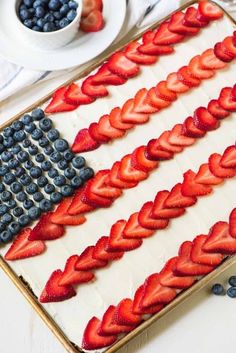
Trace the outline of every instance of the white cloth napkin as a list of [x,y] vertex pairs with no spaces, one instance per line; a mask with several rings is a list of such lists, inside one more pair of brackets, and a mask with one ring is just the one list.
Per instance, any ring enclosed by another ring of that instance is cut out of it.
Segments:
[[[0,59],[0,65],[1,69],[0,76],[0,102],[16,93],[20,93],[21,90],[27,86],[36,85],[46,80],[52,80],[61,76],[63,83],[63,75],[68,75],[68,72],[78,72],[78,68],[62,71],[50,72],[46,72],[30,70],[8,62],[1,58]],[[120,34],[116,40],[116,42],[126,35],[133,27],[143,28],[162,18],[172,11],[179,7],[180,3],[180,0],[127,0],[128,4],[126,22]]]

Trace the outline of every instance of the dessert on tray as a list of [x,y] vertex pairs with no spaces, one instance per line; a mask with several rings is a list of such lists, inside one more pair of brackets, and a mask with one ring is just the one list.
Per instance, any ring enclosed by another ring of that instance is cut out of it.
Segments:
[[[140,40],[129,43],[123,50],[113,54],[108,60],[86,78],[57,90],[50,101],[42,107],[48,119],[39,108],[36,114],[43,114],[38,123],[24,120],[31,135],[29,125],[53,121],[54,129],[45,130],[52,138],[57,153],[53,153],[54,172],[64,176],[56,180],[57,196],[49,197],[50,210],[42,209],[27,228],[21,228],[12,243],[1,248],[1,253],[18,275],[24,278],[47,311],[54,319],[71,342],[87,351],[103,351],[152,315],[160,311],[183,291],[217,267],[229,255],[236,254],[236,204],[234,195],[236,171],[235,121],[236,117],[236,35],[231,20],[214,3],[202,1],[182,11],[178,11],[156,29],[146,32]],[[44,150],[38,158],[38,164],[52,156]],[[26,174],[39,180],[30,166]],[[63,164],[65,151],[72,156]],[[39,203],[35,190],[30,198]],[[1,241],[12,241],[13,235]],[[27,117],[32,120],[36,111]],[[33,154],[28,161],[36,159]],[[20,144],[26,144],[24,137]]]

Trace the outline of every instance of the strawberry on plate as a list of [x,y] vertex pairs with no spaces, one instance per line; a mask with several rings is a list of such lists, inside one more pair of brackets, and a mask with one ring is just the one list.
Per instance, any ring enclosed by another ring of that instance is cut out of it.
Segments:
[[[169,207],[171,208],[166,207],[165,203],[167,199],[170,194],[170,192],[166,190],[164,190],[158,192],[155,198],[152,211],[150,216],[156,219],[163,219],[167,220],[181,216],[185,211],[185,209],[181,207]],[[172,201],[170,199],[170,205],[172,205]]]
[[85,152],[97,149],[100,145],[97,141],[92,138],[87,128],[80,130],[76,136],[72,146],[71,148],[74,153],[76,153]]
[[110,71],[126,79],[126,78],[130,78],[135,76],[138,74],[140,69],[138,65],[132,61],[127,58],[124,52],[118,52],[114,54],[113,54],[109,60],[107,64]]
[[145,54],[138,50],[140,46],[140,43],[136,42],[130,42],[126,48],[125,49],[126,57],[130,60],[138,64],[145,65],[150,65],[156,63],[157,59],[156,55],[146,54]]
[[94,246],[88,246],[81,254],[78,259],[75,265],[75,269],[81,271],[89,271],[94,269],[101,268],[106,266],[108,262],[104,260],[100,260],[93,258]]
[[127,298],[122,300],[121,301],[117,306],[115,310],[113,319],[116,324],[120,325],[124,325],[137,326],[142,320],[142,316],[137,314],[134,314],[132,310],[133,308],[133,301],[130,299]]
[[103,316],[100,329],[99,328],[99,333],[102,335],[108,336],[113,335],[117,335],[122,333],[126,333],[132,331],[135,327],[136,326],[126,325],[119,325],[114,322],[114,316],[116,311],[116,307],[112,305],[108,307],[108,308]]
[[96,32],[101,30],[104,26],[104,21],[103,16],[101,11],[97,10],[92,10],[86,17],[82,17],[80,23],[80,29],[84,32]]
[[61,87],[55,91],[52,97],[52,99],[47,106],[45,110],[45,113],[49,114],[53,113],[57,113],[62,112],[71,111],[75,110],[78,106],[78,104],[74,104],[68,103],[66,101],[65,94],[67,90],[67,87]]
[[232,237],[236,238],[236,207],[231,213],[229,219],[229,232]]
[[65,268],[62,274],[61,278],[58,283],[60,286],[75,285],[82,283],[90,282],[94,277],[94,273],[87,271],[80,271],[76,270],[75,266],[78,261],[79,257],[78,255],[73,255],[68,258],[68,259],[66,263]]
[[215,4],[206,0],[202,1],[200,1],[198,7],[198,11],[201,16],[200,19],[212,20],[216,20],[222,17],[223,15],[223,11]]
[[192,262],[205,265],[216,266],[218,265],[223,261],[224,257],[222,254],[215,252],[217,253],[210,253],[204,252],[203,247],[205,243],[208,239],[208,235],[198,235],[193,241],[190,255]]
[[210,253],[220,252],[227,255],[234,254],[235,254],[236,250],[236,239],[230,235],[229,230],[229,226],[227,222],[224,222],[220,221],[222,222],[217,222],[211,229],[207,240],[204,244],[202,248],[202,250]]
[[208,131],[214,130],[218,128],[220,123],[219,122],[205,107],[198,107],[195,111],[194,113],[193,120],[196,127],[201,130]]
[[133,213],[129,218],[125,227],[123,231],[123,234],[124,238],[131,239],[140,239],[149,237],[153,235],[154,231],[153,229],[148,229],[141,226],[139,222],[139,212],[135,212],[137,213]]
[[156,219],[151,216],[152,211],[153,207],[153,203],[154,202],[150,201],[144,204],[139,212],[138,217],[138,221],[141,226],[148,229],[152,229],[154,230],[167,228],[169,221],[165,219]]
[[154,44],[159,45],[166,45],[175,44],[180,42],[183,40],[184,36],[180,34],[175,33],[169,30],[169,23],[167,22],[163,22],[158,28],[156,32],[153,40]]
[[184,173],[184,180],[181,189],[181,193],[185,196],[204,196],[211,193],[212,192],[212,188],[211,186],[198,183],[197,184],[196,177],[196,172],[195,174],[192,170],[188,170],[188,171]]
[[87,17],[93,10],[97,10],[102,11],[103,9],[103,0],[83,0],[82,17]]
[[68,211],[74,198],[73,196],[65,198],[64,198],[57,207],[57,209],[51,214],[50,221],[55,224],[68,225],[79,225],[85,222],[86,218],[82,215],[72,215],[68,214]]
[[41,240],[45,241],[48,240],[48,241],[57,239],[63,236],[65,232],[65,229],[63,225],[59,224],[52,223],[51,219],[51,215],[54,213],[50,212],[46,214],[43,214],[38,222],[32,230],[30,234],[28,239],[32,241],[37,240]]
[[81,87],[76,84],[77,83],[74,83],[70,84],[65,92],[65,102],[74,105],[80,105],[89,104],[95,101],[95,98],[94,98],[83,93]]
[[209,157],[209,168],[212,174],[219,178],[223,178],[223,179],[227,178],[231,178],[235,176],[236,176],[236,169],[234,166],[233,168],[229,167],[226,168],[221,165],[221,162],[222,156],[216,152]]

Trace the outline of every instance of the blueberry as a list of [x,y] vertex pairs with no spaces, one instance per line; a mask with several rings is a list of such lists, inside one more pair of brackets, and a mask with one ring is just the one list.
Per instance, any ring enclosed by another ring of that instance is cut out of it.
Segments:
[[24,131],[22,130],[18,131],[16,131],[13,136],[13,139],[17,142],[22,142],[26,137],[26,135]]
[[14,174],[10,173],[7,173],[3,178],[4,182],[8,185],[12,185],[10,184],[13,183],[15,181],[15,177]]
[[4,151],[1,155],[1,157],[2,161],[7,162],[12,158],[13,158],[13,153],[8,151]]
[[[37,22],[37,17],[35,16],[31,19],[34,26],[36,26]],[[35,10],[34,9],[30,9],[28,10],[33,12],[33,16],[35,14]]]
[[36,192],[33,196],[34,201],[36,202],[40,202],[44,197],[42,193],[40,192]]
[[25,10],[26,9],[27,11],[27,6],[23,4],[21,5],[20,6],[20,10]]
[[32,30],[40,32],[41,31],[40,27],[39,27],[35,25],[35,26],[32,27]]
[[5,138],[3,142],[3,146],[7,148],[11,148],[14,144],[14,139],[12,137],[8,137],[6,138]]
[[43,31],[46,32],[50,32],[55,31],[56,28],[53,22],[46,22],[43,28]]
[[29,28],[31,29],[33,26],[33,21],[31,19],[28,19],[24,20],[24,25]]
[[45,147],[44,149],[44,153],[47,155],[51,155],[52,154],[54,150],[52,146],[48,145],[50,146]]
[[31,15],[31,13],[27,10],[29,9],[21,9],[19,13],[20,18],[23,22],[24,21],[28,19],[30,19]]
[[8,224],[12,221],[13,217],[11,214],[7,213],[5,213],[2,217],[2,222],[6,224]]
[[46,22],[45,19],[41,18],[40,17],[37,21],[37,23],[36,23],[39,28],[42,29],[43,29],[43,25],[44,26]]
[[2,242],[6,243],[12,240],[12,235],[10,231],[9,230],[5,230],[7,231],[3,231],[0,235],[0,238]]
[[39,124],[39,126],[43,131],[48,132],[52,127],[52,120],[48,118],[45,118],[41,120]]
[[4,231],[6,226],[4,223],[0,222],[0,232]]
[[69,1],[70,0],[60,0],[61,4],[67,4]]
[[25,172],[24,168],[21,167],[17,167],[15,171],[15,176],[18,178],[20,178]]
[[23,201],[27,200],[27,195],[24,191],[20,191],[16,196],[16,199],[20,202],[25,202]]
[[28,224],[29,224],[30,220],[29,216],[27,215],[23,215],[19,217],[18,221],[20,225],[24,227],[25,226]]
[[32,200],[28,199],[27,198],[24,202],[23,200],[23,205],[26,210],[29,210],[32,206],[33,208],[34,202]]
[[75,176],[71,181],[71,185],[73,188],[77,188],[79,187],[83,184],[83,180],[78,176]]
[[19,223],[17,222],[12,222],[8,227],[8,229],[12,235],[15,235],[20,231],[21,227]]
[[48,6],[50,10],[59,10],[61,6],[61,4],[59,0],[50,0]]
[[65,160],[63,159],[59,161],[58,164],[58,168],[61,170],[65,170],[68,166],[68,162]]
[[19,217],[24,213],[24,211],[22,207],[16,207],[13,211],[13,215],[18,218]]
[[14,132],[15,132],[13,128],[11,127],[6,127],[5,129],[4,127],[3,134],[6,138],[7,137],[13,136]]
[[61,29],[64,28],[69,25],[70,22],[69,21],[67,18],[62,18],[59,23],[59,26]]
[[53,192],[50,196],[51,203],[52,202],[56,204],[59,203],[62,199],[62,194],[59,192]]
[[34,165],[34,163],[30,160],[29,160],[24,163],[24,167],[28,170],[30,170]]
[[41,18],[45,16],[45,11],[44,7],[40,6],[36,7],[35,11],[35,15],[37,18]]
[[39,146],[44,148],[44,147],[48,146],[49,142],[49,141],[46,137],[42,137],[38,142]]
[[40,129],[36,128],[32,133],[31,135],[34,140],[38,140],[43,137],[43,133]]
[[39,187],[43,187],[47,185],[48,181],[48,179],[44,176],[42,176],[38,178],[37,183]]
[[36,166],[30,169],[30,175],[31,177],[36,179],[40,177],[42,174],[42,169],[40,167]]
[[47,184],[44,188],[44,191],[48,194],[50,194],[54,192],[55,190],[55,186],[51,184]]
[[9,172],[9,170],[8,166],[4,165],[0,166],[0,176],[3,176]]
[[30,124],[33,120],[30,114],[25,114],[22,118],[21,120],[24,125],[26,125]]
[[35,159],[38,163],[42,163],[45,159],[44,155],[41,153],[40,153],[36,155]]
[[38,147],[36,145],[33,145],[29,146],[28,150],[31,156],[32,155],[33,156],[37,154],[38,152]]
[[32,182],[32,183],[29,184],[26,188],[27,193],[31,195],[32,195],[36,192],[38,191],[38,187],[37,184],[36,184]]
[[75,156],[72,160],[72,165],[77,169],[79,169],[85,166],[85,158],[81,156]]
[[29,139],[25,139],[22,144],[23,147],[25,148],[29,148],[31,145],[31,141]]
[[37,220],[35,219],[39,218],[39,217],[41,213],[41,211],[38,207],[35,206],[31,207],[28,211],[28,213],[29,217],[33,220]]
[[46,22],[47,23],[53,23],[55,19],[52,13],[49,12],[45,15],[44,19]]
[[55,11],[54,14],[54,16],[56,20],[60,20],[61,19],[63,15],[58,11]]
[[12,158],[14,159],[11,159],[8,163],[8,167],[11,169],[15,169],[20,166],[20,162],[16,159]]
[[13,146],[12,150],[11,150],[13,154],[16,154],[20,152],[21,151],[21,147],[18,143],[17,145]]
[[54,168],[51,168],[48,173],[48,175],[50,178],[54,178],[58,176],[59,175],[58,171]]
[[57,151],[62,152],[63,152],[69,148],[68,142],[64,139],[60,138],[58,139],[54,142],[54,146]]
[[5,187],[3,183],[1,181],[0,184],[0,193],[4,191],[5,189]]
[[56,129],[51,129],[48,133],[48,138],[51,139],[49,140],[53,142],[56,141],[59,137],[60,135],[58,130]]
[[49,171],[52,167],[52,165],[50,161],[43,161],[41,165],[42,170],[45,171]]
[[5,149],[5,148],[1,142],[0,144],[0,153],[2,153]]
[[37,8],[39,6],[44,6],[44,1],[40,0],[37,0],[33,2],[33,8]]
[[10,209],[14,209],[17,205],[16,201],[13,199],[9,200],[7,203],[7,207]]
[[236,287],[236,276],[234,275],[235,276],[231,276],[228,281],[229,283],[232,287]]
[[50,200],[44,199],[42,200],[41,200],[39,204],[39,208],[44,212],[47,212],[51,210],[52,208],[52,204]]
[[20,181],[22,185],[26,186],[30,184],[31,180],[30,176],[26,174],[24,174],[20,177]]
[[8,208],[5,204],[1,204],[0,207],[0,216],[1,216],[7,213],[8,212]]
[[36,129],[36,125],[33,123],[31,123],[25,126],[25,130],[26,132],[31,133]]
[[217,283],[213,285],[211,291],[212,289],[212,293],[216,295],[221,295],[225,294],[225,292],[224,288],[221,284]]
[[236,288],[234,287],[229,287],[227,290],[227,295],[231,298],[236,298]]
[[88,167],[84,168],[82,168],[79,172],[79,176],[83,181],[87,181],[89,179],[94,176],[94,172],[92,168]]
[[72,153],[69,149],[67,150],[63,153],[63,156],[66,161],[71,161],[73,159],[74,155],[73,151]]
[[75,10],[71,9],[67,14],[67,19],[71,22],[76,18],[77,14],[77,12]]
[[12,127],[15,131],[19,131],[23,129],[24,125],[20,120],[18,120],[12,123]]
[[66,4],[62,5],[62,7],[60,9],[60,13],[63,15],[67,15],[67,13],[68,13],[70,9],[68,4]]
[[61,190],[61,194],[66,197],[70,196],[72,195],[74,191],[72,187],[69,185],[66,185],[62,186]]
[[17,157],[19,161],[19,162],[23,163],[29,160],[29,153],[25,151],[20,151],[17,155]]
[[70,9],[72,9],[76,10],[78,7],[78,3],[76,1],[72,0],[71,1],[70,0],[68,4]]
[[58,163],[62,158],[62,156],[60,152],[53,152],[50,157],[51,161],[55,163]]
[[33,4],[34,0],[23,0],[23,2],[27,7],[31,7]]
[[66,168],[64,172],[64,174],[68,179],[72,179],[76,174],[75,170],[71,168]]
[[32,118],[37,121],[38,121],[44,118],[45,116],[44,111],[42,109],[38,108],[36,109],[34,109],[31,114]]
[[65,185],[66,183],[66,178],[64,176],[60,175],[58,176],[56,176],[53,181],[54,181],[54,184],[59,187]]
[[22,191],[22,184],[21,184],[18,182],[13,182],[10,187],[11,191],[15,194],[20,193],[18,192]]

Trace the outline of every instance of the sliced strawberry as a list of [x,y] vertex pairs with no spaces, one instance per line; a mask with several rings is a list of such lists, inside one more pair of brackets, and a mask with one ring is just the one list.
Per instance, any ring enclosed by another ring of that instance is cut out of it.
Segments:
[[195,126],[194,121],[192,117],[187,117],[189,118],[186,118],[183,124],[183,135],[189,137],[196,138],[200,138],[205,136],[206,132],[207,131],[201,130]]
[[183,151],[183,147],[175,145],[170,144],[169,139],[170,135],[170,131],[167,130],[163,132],[158,139],[160,145],[162,149],[168,152],[179,153]]
[[109,185],[108,183],[110,170],[100,170],[91,181],[90,184],[90,192],[91,192],[99,196],[104,197],[109,199],[113,199],[117,198],[121,196],[122,192],[119,188],[115,188]]
[[163,304],[159,304],[153,305],[147,308],[144,308],[140,305],[142,305],[142,301],[144,293],[144,285],[142,285],[136,290],[133,302],[133,307],[132,309],[134,314],[144,315],[147,314],[154,314],[158,312],[162,309],[164,305]]
[[103,260],[100,260],[93,258],[94,246],[88,246],[81,254],[76,264],[75,265],[75,269],[81,271],[89,271],[94,269],[101,268],[106,266],[108,262]]
[[131,251],[141,246],[142,244],[142,240],[140,239],[125,239],[123,236],[123,232],[126,226],[127,222],[124,220],[119,220],[112,226],[109,237],[108,246],[108,250],[109,252],[116,251],[114,252],[121,251]]
[[75,105],[80,105],[89,104],[95,101],[95,98],[92,97],[87,95],[82,92],[81,87],[74,83],[72,83],[67,89],[65,93],[65,99],[66,103],[67,103]]
[[218,253],[207,253],[202,250],[203,245],[204,245],[208,238],[208,236],[206,235],[198,235],[193,241],[190,257],[193,262],[196,263],[205,265],[216,266],[218,265],[223,261],[224,257],[222,254]]
[[149,172],[153,170],[158,167],[158,162],[147,159],[146,154],[146,146],[140,146],[136,148],[132,154],[132,158],[131,160],[132,166],[136,169],[146,172]]
[[151,213],[151,217],[158,219],[165,219],[169,220],[169,219],[178,217],[185,213],[185,209],[183,208],[167,208],[165,205],[166,200],[170,193],[169,191],[165,190],[163,191],[158,192],[155,198],[153,208]]
[[183,24],[184,18],[185,18],[185,14],[183,12],[179,11],[178,11],[172,15],[169,23],[168,28],[171,32],[176,33],[182,35],[194,35],[198,33],[199,32],[199,28],[195,27],[190,27]]
[[81,89],[83,93],[94,98],[99,98],[107,96],[109,94],[108,91],[105,86],[100,84],[101,85],[96,84],[95,86],[93,79],[95,78],[92,76],[90,76],[83,81]]
[[141,226],[147,229],[152,229],[154,230],[167,228],[169,221],[164,219],[155,219],[151,217],[151,213],[153,208],[153,202],[149,201],[144,204],[139,212],[138,217],[138,221]]
[[162,98],[158,95],[158,91],[157,91],[156,87],[152,87],[148,92],[148,96],[150,100],[150,104],[154,107],[159,110],[163,109],[167,107],[171,104],[171,102],[167,100]]
[[98,318],[94,317],[88,322],[88,323],[85,329],[83,336],[82,348],[86,350],[95,350],[107,347],[113,344],[117,339],[117,335],[102,336],[99,332],[101,326],[101,322]]
[[161,24],[160,25],[156,32],[155,36],[153,40],[154,44],[159,45],[166,45],[175,44],[180,42],[183,40],[184,36],[173,32],[169,30],[169,23],[167,22],[165,22]]
[[219,126],[219,120],[218,120],[204,107],[199,107],[195,110],[193,118],[194,124],[198,129],[206,131],[211,131],[217,129]]
[[104,135],[99,132],[99,124],[95,122],[93,123],[91,123],[88,130],[89,130],[89,133],[92,139],[96,141],[96,142],[100,144],[104,144],[108,143],[111,139],[110,137]]
[[85,17],[89,15],[93,10],[97,10],[102,11],[103,7],[103,1],[101,0],[83,0],[82,17]]
[[44,240],[42,241],[50,240],[54,240],[59,238],[63,236],[65,232],[65,229],[63,225],[57,224],[52,223],[51,218],[52,213],[50,211],[49,213],[42,215],[39,221],[36,225],[32,230],[30,234],[28,239],[31,241],[38,240]]
[[205,1],[200,1],[198,5],[198,10],[202,16],[208,20],[216,20],[222,17],[223,15],[223,11],[214,3],[208,1],[203,0]]
[[24,228],[18,235],[7,252],[4,257],[7,261],[13,261],[27,258],[39,255],[45,251],[46,247],[43,241],[37,240],[39,241],[31,241],[29,240],[29,236],[31,232],[31,228]]
[[177,291],[172,288],[166,287],[161,285],[160,282],[160,274],[156,273],[151,275],[145,280],[144,287],[144,293],[141,306],[144,308],[150,307],[150,306],[158,304],[166,304],[170,302],[175,298],[177,294],[176,292]]
[[195,180],[197,183],[205,185],[217,185],[223,182],[225,180],[222,178],[216,177],[210,170],[208,162],[200,166],[199,170],[196,175]]
[[52,100],[51,100],[45,109],[45,113],[49,114],[62,112],[71,111],[75,110],[78,106],[78,104],[71,104],[66,102],[65,98],[65,94],[67,90],[67,87],[62,87],[58,89],[53,93]]
[[110,71],[124,78],[130,78],[136,76],[139,72],[140,69],[138,65],[126,57],[125,53],[121,52],[116,52],[118,53],[113,54],[111,58],[109,60],[107,64]]
[[[231,95],[233,96],[233,100],[236,100],[236,84],[235,84],[232,89]],[[236,34],[235,37],[236,39]]]
[[125,83],[126,83],[127,80],[124,78],[115,74],[110,71],[108,66],[106,62],[105,64],[102,65],[93,77],[93,81],[94,85],[121,85]]
[[221,90],[220,96],[218,100],[219,105],[224,109],[228,111],[236,112],[236,101],[233,96],[233,91],[231,87],[226,87]]
[[231,36],[227,36],[223,41],[223,43],[228,53],[234,57],[236,57],[236,47],[233,41],[233,37]]
[[138,182],[142,180],[144,180],[148,177],[148,173],[145,172],[134,168],[132,165],[132,155],[127,155],[122,158],[120,165],[119,175],[122,181],[134,182]]
[[99,119],[98,126],[98,133],[107,137],[111,139],[119,138],[123,136],[125,132],[122,130],[115,128],[110,125],[109,119],[109,115],[104,115]]
[[122,189],[132,188],[136,186],[137,186],[138,183],[136,182],[129,182],[121,180],[119,176],[120,164],[120,162],[115,162],[113,165],[111,170],[109,174],[109,185]]
[[126,56],[128,59],[138,64],[145,65],[150,65],[156,63],[157,59],[155,55],[147,55],[138,50],[140,46],[140,43],[136,42],[130,42],[126,48],[125,50]]
[[180,68],[177,73],[178,79],[185,85],[186,85],[191,88],[199,86],[201,82],[200,79],[191,76],[191,73],[188,67],[189,66],[184,66]]
[[179,80],[177,73],[172,73],[167,76],[167,88],[172,91],[178,93],[183,93],[189,90],[190,88],[189,86],[184,84],[184,83]]
[[145,154],[147,155],[148,159],[156,161],[168,160],[173,158],[173,152],[170,152],[162,150],[160,146],[159,141],[158,139],[153,139],[151,140],[150,140],[147,146]]
[[167,262],[164,267],[161,271],[159,275],[160,285],[168,287],[178,289],[186,289],[190,287],[196,280],[197,279],[193,276],[176,276],[175,272],[174,272],[176,268],[176,264],[178,260],[178,257],[174,257],[167,261]]
[[115,323],[114,322],[114,315],[116,311],[116,307],[112,305],[110,306],[109,306],[107,310],[103,316],[102,323],[101,321],[101,326],[98,332],[102,335],[108,336],[113,335],[117,335],[122,333],[126,333],[132,331],[135,327],[136,326],[124,325],[118,325]]
[[97,242],[94,249],[93,254],[93,258],[98,259],[96,260],[111,261],[116,260],[122,258],[123,254],[124,256],[124,251],[118,252],[109,252],[106,250],[108,245],[109,237],[103,236]]
[[92,10],[87,17],[82,17],[80,23],[80,30],[87,33],[88,32],[97,32],[103,29],[104,25],[104,21],[103,16],[101,11],[97,10]]
[[149,30],[144,33],[142,37],[142,42],[143,44],[147,44],[151,42],[153,42],[154,38],[155,38],[156,32],[158,30],[154,29],[156,30]]
[[236,168],[236,146],[235,145],[227,147],[222,156],[220,163],[221,166],[225,168]]
[[46,284],[45,288],[41,295],[39,299],[41,303],[58,302],[60,302],[71,298],[76,295],[76,293],[74,289],[71,285],[64,285],[66,286],[59,285],[59,283],[62,278],[63,274],[61,270],[57,270],[55,271],[54,271]]
[[167,81],[161,81],[157,84],[156,89],[156,93],[158,97],[164,100],[172,102],[176,100],[177,98],[177,94],[174,92],[168,89],[167,85]]
[[91,281],[94,277],[94,273],[87,271],[79,271],[75,269],[75,266],[78,261],[79,257],[78,255],[73,255],[68,258],[68,259],[66,263],[65,268],[62,274],[61,278],[58,283],[60,286],[75,285],[82,283],[86,283]]
[[129,218],[125,227],[123,231],[123,234],[124,238],[131,239],[139,239],[146,238],[152,236],[154,232],[153,229],[147,229],[143,227],[139,224],[139,219],[138,221],[139,216],[139,212],[135,212],[137,213],[133,213]]
[[150,43],[143,44],[138,47],[138,51],[142,53],[142,54],[158,56],[163,55],[168,55],[174,52],[174,48],[168,45],[159,45],[152,43],[154,42],[148,42]]
[[137,326],[142,320],[142,316],[137,314],[134,314],[132,311],[133,305],[133,301],[130,299],[127,298],[122,300],[121,301],[117,306],[114,313],[114,317],[113,318],[115,323],[119,325],[124,325]]
[[188,67],[190,76],[191,76],[198,79],[208,79],[214,76],[215,74],[214,70],[204,69],[201,67],[200,55],[197,55],[190,60]]
[[140,113],[151,114],[156,113],[158,110],[158,108],[157,108],[152,105],[151,106],[151,101],[149,96],[148,94],[148,90],[145,88],[141,88],[136,94],[134,100],[134,110],[136,113]]
[[80,130],[76,136],[71,149],[75,153],[76,153],[91,151],[96,149],[101,145],[91,137],[89,133],[89,130],[85,128],[85,129]]
[[181,191],[184,196],[204,196],[211,193],[212,191],[212,187],[202,184],[196,182],[196,172],[195,174],[192,170],[188,170],[188,171],[184,173],[184,180],[182,186]]
[[229,219],[229,231],[230,235],[234,238],[236,238],[236,207],[231,213]]
[[100,196],[91,191],[90,182],[91,181],[87,182],[84,193],[81,196],[81,201],[84,203],[88,204],[88,205],[93,207],[96,208],[105,207],[103,208],[109,207],[112,205],[113,201],[113,199],[105,197]]
[[219,105],[218,100],[214,100],[214,99],[209,102],[207,109],[216,119],[223,119],[229,116],[230,112],[224,109]]
[[121,113],[121,121],[125,123],[138,124],[142,124],[146,123],[149,119],[149,115],[144,113],[139,113],[135,112],[135,100],[133,99],[128,99],[124,105],[123,105]]
[[210,253],[220,252],[223,254],[235,254],[236,252],[236,239],[230,235],[229,230],[229,226],[227,222],[224,222],[220,221],[222,222],[217,222],[211,229],[208,238],[204,244],[202,248],[202,250]]
[[191,6],[189,7],[188,7],[185,13],[183,21],[183,24],[186,26],[201,28],[202,28],[208,25],[208,20],[199,20],[197,17],[197,13],[198,13],[197,9]]
[[227,63],[232,61],[234,57],[228,52],[226,47],[225,47],[223,42],[219,42],[215,44],[214,48],[214,52],[217,58],[221,60],[222,61]]
[[133,128],[135,124],[127,123],[122,122],[121,113],[121,109],[118,107],[115,108],[113,108],[109,116],[110,125],[117,129],[124,130],[126,130],[125,131]]
[[164,205],[168,208],[184,208],[189,207],[193,205],[197,202],[197,198],[194,196],[183,196],[182,191],[182,185],[181,183],[177,183],[172,189],[166,199]]
[[200,57],[200,64],[203,70],[204,69],[213,69],[211,70],[221,69],[225,67],[226,65],[226,63],[217,58],[215,54],[213,49],[211,48],[212,49],[208,49],[201,54]]
[[78,225],[83,224],[86,220],[86,218],[82,215],[72,215],[68,214],[68,209],[69,209],[74,198],[73,196],[65,198],[60,202],[60,203],[55,211],[51,214],[50,221],[55,224],[68,225]]
[[209,158],[209,168],[212,174],[219,178],[223,178],[223,179],[227,178],[231,178],[235,176],[236,176],[236,168],[226,168],[221,165],[221,160],[222,156],[220,154],[214,153]]
[[193,145],[195,142],[195,138],[185,136],[183,133],[183,125],[181,124],[176,124],[172,129],[170,132],[168,140],[171,145],[184,146],[182,147]]
[[69,215],[74,216],[74,215],[78,215],[84,213],[90,212],[90,211],[94,210],[94,207],[90,206],[89,205],[82,202],[81,199],[82,194],[84,194],[84,187],[83,189],[79,189],[74,196],[72,201],[67,211]]

